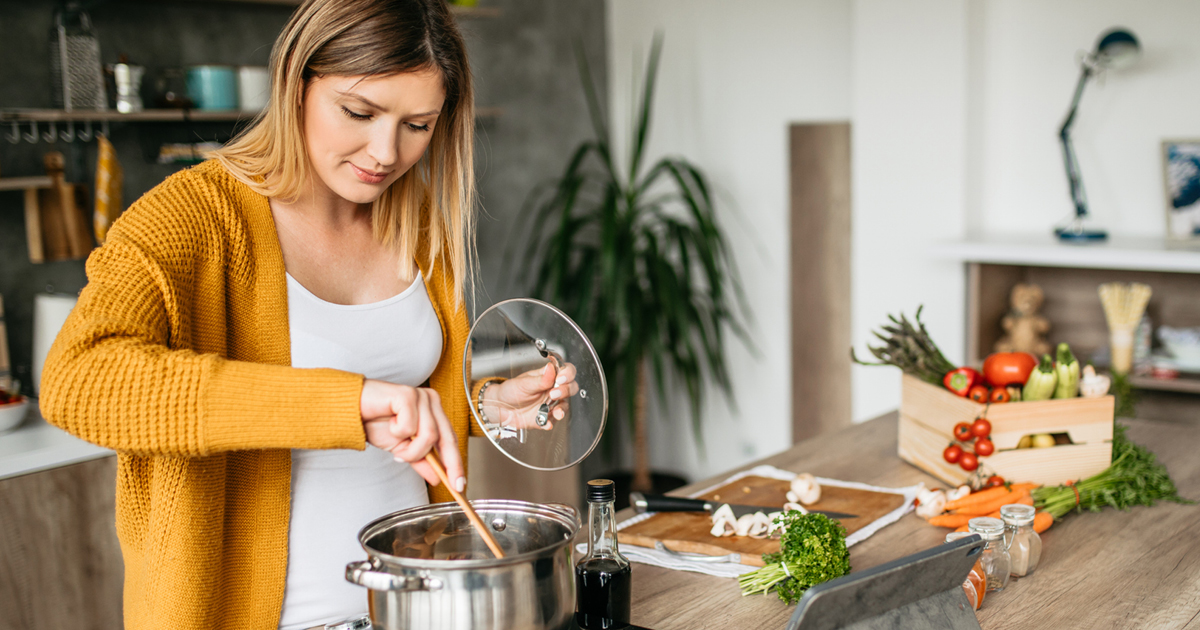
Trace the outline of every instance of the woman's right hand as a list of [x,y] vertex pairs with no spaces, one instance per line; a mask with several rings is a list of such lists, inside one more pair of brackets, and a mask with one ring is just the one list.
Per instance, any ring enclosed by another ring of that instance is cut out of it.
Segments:
[[439,394],[431,388],[416,388],[367,378],[363,385],[360,407],[367,442],[376,447],[388,451],[398,460],[407,462],[431,485],[438,486],[439,478],[423,457],[436,446],[448,478],[460,493],[465,489],[465,478],[456,436],[443,409]]

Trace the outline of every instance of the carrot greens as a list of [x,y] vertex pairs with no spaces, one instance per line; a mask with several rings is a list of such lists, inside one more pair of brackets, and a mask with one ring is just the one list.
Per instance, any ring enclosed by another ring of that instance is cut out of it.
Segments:
[[1187,504],[1194,503],[1179,496],[1176,486],[1169,476],[1166,469],[1149,450],[1130,441],[1126,436],[1126,427],[1118,423],[1114,423],[1112,464],[1102,472],[1074,484],[1039,488],[1032,492],[1036,507],[1051,514],[1057,521],[1073,510],[1098,512],[1108,505],[1124,511],[1137,505],[1152,506],[1159,500]]

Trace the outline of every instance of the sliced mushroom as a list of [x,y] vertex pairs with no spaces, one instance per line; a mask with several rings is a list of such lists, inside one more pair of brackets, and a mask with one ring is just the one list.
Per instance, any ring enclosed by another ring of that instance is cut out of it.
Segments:
[[721,518],[714,521],[714,525],[710,531],[711,535],[718,537],[732,536],[735,531],[735,522],[726,518]]
[[797,503],[788,502],[783,505],[783,511],[791,511],[793,510],[798,511],[802,514],[807,514],[808,510],[801,505]]
[[753,522],[748,533],[750,537],[758,539],[766,538],[769,534],[771,526],[771,521],[767,515],[760,511],[753,514]]
[[788,497],[790,502],[798,502],[806,505],[815,503],[820,500],[821,492],[821,488],[812,474],[806,473],[802,473],[792,480],[790,486],[791,492],[795,494],[798,501],[792,501],[792,497]]
[[753,514],[745,514],[737,520],[735,528],[735,534],[739,536],[748,536],[751,529],[755,522],[755,518]]
[[714,524],[720,519],[724,519],[733,522],[737,520],[729,504],[722,504],[712,515],[712,520]]

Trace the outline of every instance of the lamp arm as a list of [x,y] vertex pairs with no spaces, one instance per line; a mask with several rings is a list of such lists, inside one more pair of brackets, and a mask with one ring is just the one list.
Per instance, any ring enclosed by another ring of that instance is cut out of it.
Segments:
[[1092,73],[1091,68],[1084,62],[1074,95],[1069,112],[1061,127],[1059,134],[1063,149],[1064,164],[1077,217],[1087,216],[1087,203],[1081,176],[1070,135],[1070,129],[1074,122],[1079,104],[1086,84]]

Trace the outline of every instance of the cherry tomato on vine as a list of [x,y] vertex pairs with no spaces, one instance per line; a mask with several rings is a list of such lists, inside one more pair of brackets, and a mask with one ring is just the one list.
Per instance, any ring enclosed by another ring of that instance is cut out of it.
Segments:
[[1006,389],[1002,388],[997,388],[991,391],[990,402],[995,403],[1006,403],[1011,401],[1012,397]]
[[953,464],[958,463],[964,452],[962,448],[956,444],[951,444],[943,451],[943,456],[946,462]]
[[994,443],[989,439],[985,437],[981,437],[976,440],[974,448],[974,452],[977,456],[982,457],[990,456],[995,450]]
[[989,436],[992,429],[991,423],[987,420],[983,418],[977,418],[971,426],[971,432],[975,437],[984,438]]
[[984,489],[994,487],[1003,486],[1005,482],[1004,478],[998,475],[993,475],[987,479],[984,485]]
[[969,390],[967,395],[972,401],[983,403],[987,403],[991,394],[989,389],[983,385],[975,385]]
[[963,470],[970,472],[975,470],[978,466],[978,460],[976,454],[969,452],[963,452],[960,459],[959,464]]
[[961,422],[956,424],[953,431],[954,438],[960,441],[969,441],[974,438],[972,431],[971,425],[965,422]]

